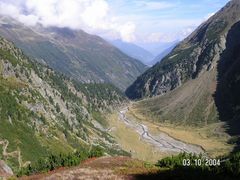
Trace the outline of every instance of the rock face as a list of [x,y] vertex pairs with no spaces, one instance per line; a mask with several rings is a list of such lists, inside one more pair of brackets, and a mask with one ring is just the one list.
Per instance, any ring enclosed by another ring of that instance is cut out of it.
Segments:
[[214,68],[218,68],[216,66],[221,58],[221,54],[225,49],[226,38],[228,34],[230,29],[240,20],[240,1],[234,0],[229,3],[217,13],[204,23],[198,28],[187,38],[182,42],[166,57],[159,63],[154,66],[148,70],[135,81],[126,91],[127,96],[132,99],[137,99],[145,97],[149,97],[158,95],[162,95],[180,86],[184,83],[191,79],[195,79],[199,77],[203,72],[210,71]]
[[4,161],[0,160],[0,179],[1,177],[5,177],[12,176],[13,175],[13,171],[12,170]]

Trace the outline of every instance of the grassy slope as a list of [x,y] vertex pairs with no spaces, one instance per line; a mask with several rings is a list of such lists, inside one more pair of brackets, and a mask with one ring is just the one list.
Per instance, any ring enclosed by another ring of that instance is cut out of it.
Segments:
[[[20,88],[16,83],[14,87],[12,82],[10,83],[4,79],[0,78],[0,104],[1,110],[0,114],[1,118],[0,135],[0,139],[6,139],[10,142],[7,151],[10,152],[17,150],[19,148],[21,149],[21,153],[23,157],[23,161],[31,159],[33,161],[38,159],[38,157],[42,156],[46,153],[46,149],[43,146],[38,140],[33,129],[25,124],[30,123],[30,119],[32,116],[30,111],[26,108],[18,104],[16,100],[16,97],[8,92],[15,88]],[[12,123],[10,123],[10,118],[11,120]],[[9,162],[12,163],[12,161]]]
[[159,122],[173,123],[176,124],[196,126],[203,126],[218,121],[218,117],[214,103],[213,95],[216,87],[215,74],[215,70],[211,70],[213,71],[207,72],[197,79],[189,81],[182,86],[164,95],[144,100],[137,103],[135,105],[139,112],[152,120]]

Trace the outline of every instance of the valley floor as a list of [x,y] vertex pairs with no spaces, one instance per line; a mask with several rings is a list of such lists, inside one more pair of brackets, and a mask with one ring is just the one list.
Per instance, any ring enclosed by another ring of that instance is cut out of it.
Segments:
[[202,153],[210,157],[214,157],[227,154],[233,149],[233,145],[226,144],[230,138],[224,131],[222,123],[216,123],[204,128],[182,127],[173,125],[165,124],[160,124],[153,122],[140,114],[139,112],[131,106],[123,108],[120,112],[117,112],[109,117],[110,134],[114,136],[123,149],[131,153],[133,158],[135,158],[150,162],[155,162],[160,159],[164,157],[182,152],[195,153],[197,154]]
[[235,145],[233,144],[231,145],[228,143],[232,137],[226,133],[226,129],[225,124],[221,122],[217,123],[210,124],[204,127],[181,126],[181,125],[162,123],[154,122],[149,119],[148,118],[141,115],[141,113],[138,113],[138,110],[134,108],[130,108],[128,115],[129,116],[138,120],[138,121],[146,123],[146,124],[152,132],[154,134],[161,132],[167,133],[169,136],[187,143],[198,145],[202,147],[208,156],[213,157],[229,154],[233,149]]

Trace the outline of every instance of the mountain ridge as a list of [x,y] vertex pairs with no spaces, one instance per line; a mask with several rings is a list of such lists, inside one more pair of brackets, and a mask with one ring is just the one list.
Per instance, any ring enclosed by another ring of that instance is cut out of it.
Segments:
[[26,54],[39,62],[46,64],[55,70],[60,72],[81,82],[95,82],[99,83],[103,82],[108,83],[112,83],[123,91],[128,85],[136,79],[137,75],[140,75],[147,67],[140,62],[126,55],[116,48],[98,36],[89,34],[81,30],[75,31],[68,28],[64,28],[50,27],[46,28],[39,25],[35,27],[28,27],[10,18],[1,17],[1,24],[0,35],[13,42],[26,53]]

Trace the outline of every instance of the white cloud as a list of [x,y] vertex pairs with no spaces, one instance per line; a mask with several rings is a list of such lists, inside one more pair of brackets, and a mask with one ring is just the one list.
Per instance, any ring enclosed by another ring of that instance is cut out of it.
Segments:
[[120,31],[121,37],[124,41],[131,42],[135,40],[136,38],[134,34],[136,27],[134,23],[129,22],[124,25],[118,28],[121,28],[119,29]]
[[112,34],[121,38],[126,41],[132,41],[135,39],[134,32],[135,34],[136,25],[132,22],[118,22],[118,18],[111,14],[110,13],[110,8],[107,0],[20,0],[16,3],[15,1],[11,0],[7,1],[3,0],[0,0],[0,14],[10,16],[15,19],[27,25],[33,26],[39,23],[47,27],[47,26],[68,27],[74,29],[83,29],[91,33],[97,33],[102,32]]
[[5,15],[18,16],[20,12],[18,11],[20,10],[16,9],[18,8],[13,5],[2,2],[0,2],[0,13],[3,15]]
[[147,37],[146,37],[144,41],[147,43],[154,43],[161,42],[163,43],[172,42],[178,39],[179,38],[177,34],[178,33],[168,33],[154,32],[156,33],[152,33]]
[[193,27],[187,27],[179,32],[177,36],[178,36],[178,39],[181,40],[185,38],[189,35],[195,30],[197,26]]
[[32,15],[25,15],[19,14],[18,19],[20,22],[24,22],[25,24],[29,26],[33,26],[36,25],[37,21],[38,23],[38,18],[36,16]]
[[[100,29],[103,24],[104,25],[105,21],[104,23],[105,17],[106,17],[109,10],[109,7],[106,1],[101,0],[93,3],[86,7],[83,12],[81,16],[84,22],[91,27],[100,27]],[[104,26],[102,27],[103,29],[104,27]]]
[[196,27],[186,27],[186,28],[181,30],[177,32],[166,32],[164,33],[160,32],[156,32],[152,33],[143,39],[142,41],[146,43],[155,43],[159,42],[166,43],[172,42],[178,40],[182,40],[187,37],[187,36],[193,32]]
[[[68,27],[72,29],[82,29],[90,33],[99,35],[107,39],[118,39],[120,38],[125,41],[138,43],[142,41],[155,42],[168,42],[183,38],[202,22],[209,18],[214,13],[211,13],[206,16],[199,17],[191,16],[193,17],[178,16],[178,13],[181,12],[182,5],[181,1],[176,0],[171,2],[166,0],[157,1],[155,0],[134,0],[130,1],[124,0],[118,0],[114,1],[106,0],[0,0],[0,14],[10,16],[27,25],[33,26],[39,23],[47,27],[47,26]],[[196,7],[189,7],[190,11],[192,8],[195,10]]]
[[166,37],[163,33],[157,32],[153,33],[151,33],[146,39],[145,37],[145,42],[148,42],[152,43],[157,42],[164,41],[164,37]]
[[207,20],[215,14],[217,12],[215,12],[207,14],[204,18],[204,20]]

